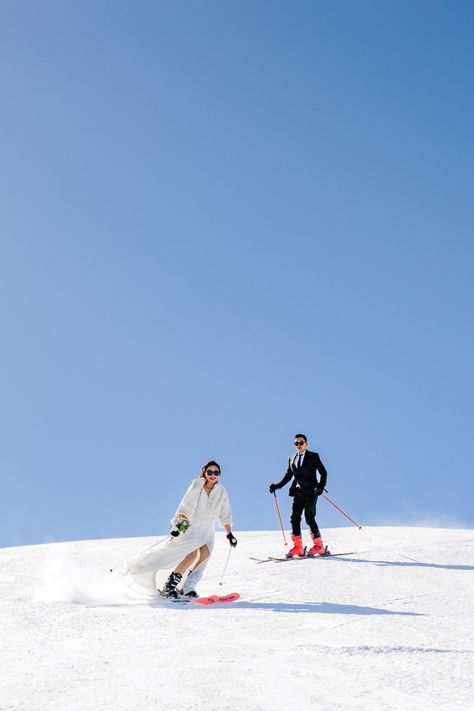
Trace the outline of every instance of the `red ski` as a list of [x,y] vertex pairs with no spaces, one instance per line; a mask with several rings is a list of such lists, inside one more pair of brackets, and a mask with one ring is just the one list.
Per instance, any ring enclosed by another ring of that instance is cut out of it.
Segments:
[[234,602],[240,598],[240,593],[232,593],[222,596],[216,595],[212,595],[207,597],[195,598],[191,598],[190,602],[194,604],[207,605],[226,603]]

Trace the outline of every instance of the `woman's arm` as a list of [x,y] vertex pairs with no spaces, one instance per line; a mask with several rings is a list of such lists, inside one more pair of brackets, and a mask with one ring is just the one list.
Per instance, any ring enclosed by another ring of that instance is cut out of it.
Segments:
[[180,514],[182,514],[191,521],[197,504],[199,494],[202,489],[203,483],[203,479],[196,479],[191,484],[184,495],[176,511],[175,518]]
[[225,529],[228,534],[231,530],[232,526],[232,515],[229,497],[225,489],[221,489],[221,494],[222,498],[218,515],[219,522],[221,527]]

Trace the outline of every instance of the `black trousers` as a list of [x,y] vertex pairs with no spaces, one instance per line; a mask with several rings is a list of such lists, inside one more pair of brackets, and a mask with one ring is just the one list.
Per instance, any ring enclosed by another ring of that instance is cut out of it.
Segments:
[[316,512],[316,505],[318,496],[316,494],[304,495],[301,493],[296,493],[293,500],[292,512],[291,515],[292,535],[297,536],[301,536],[301,521],[303,510],[305,515],[305,520],[311,531],[317,538],[321,535],[315,518]]

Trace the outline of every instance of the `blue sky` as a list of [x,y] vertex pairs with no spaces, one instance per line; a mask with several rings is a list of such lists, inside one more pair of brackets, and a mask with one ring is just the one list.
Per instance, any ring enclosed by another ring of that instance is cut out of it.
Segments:
[[[8,2],[0,7],[0,428],[0,546],[70,539],[162,534],[183,492],[206,458],[218,458],[233,502],[235,529],[275,529],[279,524],[267,485],[283,476],[295,433],[304,432],[329,469],[328,494],[360,523],[472,526],[473,354],[473,44],[474,7],[471,2],[228,2]],[[326,502],[319,502],[320,528],[347,524]],[[285,491],[278,496],[287,526],[290,501]]]

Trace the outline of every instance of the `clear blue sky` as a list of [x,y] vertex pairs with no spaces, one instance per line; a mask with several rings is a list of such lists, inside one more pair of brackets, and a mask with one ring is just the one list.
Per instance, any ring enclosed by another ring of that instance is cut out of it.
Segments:
[[[220,460],[233,505],[236,530],[277,528],[278,522],[267,484],[282,477],[296,431],[305,433],[328,467],[328,495],[363,524],[421,523],[473,527],[473,246],[474,4],[466,1],[298,1],[68,2],[3,0],[0,6],[0,482],[0,545],[163,533],[183,491],[207,457]],[[318,504],[321,528],[347,524],[326,502]],[[290,502],[285,490],[279,498],[287,526]]]

